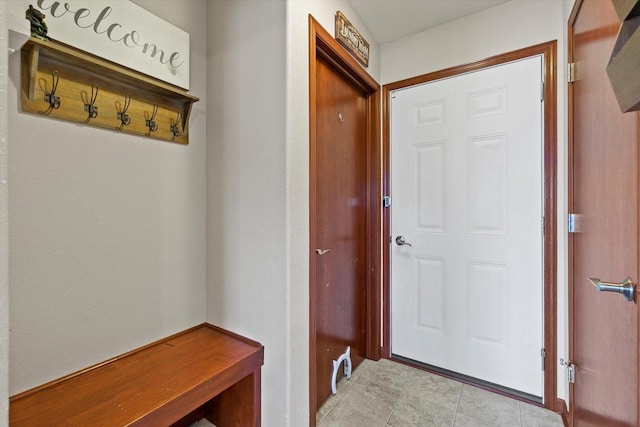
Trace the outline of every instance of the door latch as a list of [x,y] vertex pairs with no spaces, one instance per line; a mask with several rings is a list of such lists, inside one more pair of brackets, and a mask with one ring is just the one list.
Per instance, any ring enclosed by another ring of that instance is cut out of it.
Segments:
[[600,291],[620,293],[627,302],[633,302],[635,299],[635,294],[636,286],[633,281],[630,277],[626,277],[619,283],[601,281],[599,278],[588,278],[589,282],[593,285]]
[[408,243],[403,236],[397,236],[395,240],[396,244],[400,246],[412,246],[412,244]]
[[567,368],[568,374],[568,381],[571,383],[575,383],[575,369],[576,365],[571,361],[569,360],[565,361],[562,357],[560,360],[560,365],[564,366]]

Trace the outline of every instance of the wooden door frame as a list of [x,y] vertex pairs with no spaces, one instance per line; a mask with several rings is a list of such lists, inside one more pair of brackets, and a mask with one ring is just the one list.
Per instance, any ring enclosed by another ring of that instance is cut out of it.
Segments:
[[[557,398],[556,370],[557,299],[557,83],[556,79],[557,59],[557,42],[555,40],[492,57],[472,63],[445,69],[384,85],[382,90],[383,152],[383,194],[392,196],[390,192],[390,93],[395,90],[467,73],[538,55],[543,55],[544,61],[544,142],[544,183],[543,187],[544,205],[544,225],[543,258],[544,270],[543,275],[544,339],[543,343],[545,351],[544,392],[544,407],[560,413],[563,401]],[[383,247],[383,336],[382,357],[391,358],[390,337],[390,308],[391,280],[390,247],[387,243]],[[391,214],[389,209],[385,209],[383,216],[383,236],[390,236]]]
[[[573,83],[569,81],[567,89],[567,99],[568,117],[567,121],[568,135],[568,162],[567,177],[568,183],[567,187],[568,191],[568,213],[574,212],[573,181],[574,135],[573,128],[574,124],[573,91]],[[568,252],[567,264],[568,272],[568,357],[571,361],[574,353],[574,306],[573,302],[574,292],[574,267],[573,263],[574,241],[572,234],[568,232],[568,238],[567,242]],[[578,13],[583,3],[583,0],[576,0],[573,6],[567,25],[567,59],[568,63],[573,62],[574,47],[573,38],[573,26],[577,18]],[[574,425],[574,407],[571,403],[567,411],[567,419],[569,427]],[[574,385],[569,383],[569,402],[574,402]]]
[[317,91],[316,84],[317,62],[320,58],[330,64],[339,74],[347,79],[364,94],[366,105],[366,150],[367,178],[368,186],[366,208],[367,259],[366,264],[367,271],[366,358],[380,360],[381,312],[381,237],[380,232],[382,225],[381,198],[380,106],[380,86],[310,14],[309,16],[309,180],[309,227],[310,231],[309,256],[309,378],[310,427],[316,426],[316,389],[317,381],[315,368],[316,364],[316,285],[315,280],[316,216],[316,195],[317,169],[315,152],[317,127],[316,114]]
[[[575,330],[574,307],[574,268],[573,257],[575,248],[574,243],[573,234],[569,232],[568,237],[568,334],[569,353],[568,356],[571,361],[575,353],[574,328]],[[573,176],[574,170],[573,166],[574,152],[574,106],[573,104],[574,96],[573,82],[568,83],[568,120],[567,124],[568,128],[568,213],[574,212],[573,182]],[[580,10],[585,0],[575,0],[567,25],[567,45],[568,63],[574,62],[574,51],[573,28]],[[568,425],[573,426],[575,422],[575,405],[570,404],[574,401],[575,385],[571,383],[569,385],[569,398]],[[638,357],[638,379],[637,377],[638,390],[640,390],[640,357]],[[638,328],[638,353],[640,356],[640,328]],[[638,317],[640,320],[640,304],[636,303],[638,312]],[[640,405],[638,405],[638,420],[640,420]],[[631,114],[640,114],[636,112]],[[640,137],[638,142],[640,145]]]

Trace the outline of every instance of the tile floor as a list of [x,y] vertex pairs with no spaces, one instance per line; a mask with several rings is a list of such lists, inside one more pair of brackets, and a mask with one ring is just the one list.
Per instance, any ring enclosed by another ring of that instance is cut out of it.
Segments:
[[316,418],[318,427],[368,427],[453,426],[494,427],[498,426],[547,427],[563,427],[562,418],[556,413],[531,405],[397,363],[383,359],[377,362],[366,360],[352,374],[350,379],[343,378],[338,384],[338,393],[327,400],[317,413]]

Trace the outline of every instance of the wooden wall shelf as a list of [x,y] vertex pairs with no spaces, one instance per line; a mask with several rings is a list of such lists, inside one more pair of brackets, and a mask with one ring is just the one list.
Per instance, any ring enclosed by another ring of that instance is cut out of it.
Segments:
[[46,41],[31,37],[21,49],[21,77],[22,81],[21,102],[23,111],[74,122],[167,141],[188,144],[188,126],[192,104],[200,99],[172,85],[53,40]]

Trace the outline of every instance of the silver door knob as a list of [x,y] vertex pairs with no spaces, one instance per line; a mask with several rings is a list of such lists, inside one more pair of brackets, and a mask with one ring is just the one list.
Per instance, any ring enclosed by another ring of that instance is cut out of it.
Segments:
[[630,277],[625,277],[620,283],[606,282],[602,281],[598,278],[589,278],[590,283],[594,285],[599,291],[612,292],[620,293],[624,298],[627,302],[634,301],[635,297],[635,290],[636,286]]
[[319,255],[323,255],[331,251],[330,249],[315,249],[315,252]]
[[402,236],[397,236],[395,240],[396,244],[400,246],[406,245],[411,247],[413,245],[405,241],[405,238]]

